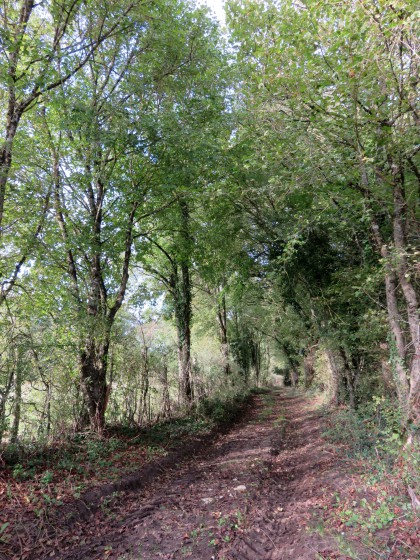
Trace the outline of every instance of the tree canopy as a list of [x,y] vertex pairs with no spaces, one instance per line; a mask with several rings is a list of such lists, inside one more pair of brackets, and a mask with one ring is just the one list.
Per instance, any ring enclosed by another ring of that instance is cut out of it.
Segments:
[[209,396],[271,381],[281,374],[286,383],[321,388],[333,404],[345,403],[355,408],[380,393],[397,403],[403,428],[411,433],[420,422],[419,240],[420,146],[419,137],[419,11],[415,1],[359,0],[338,3],[285,0],[227,0],[227,28],[222,32],[207,8],[179,0],[94,2],[4,1],[0,9],[0,250],[0,439],[15,442],[88,426],[101,434],[107,422],[139,423],[196,406]]

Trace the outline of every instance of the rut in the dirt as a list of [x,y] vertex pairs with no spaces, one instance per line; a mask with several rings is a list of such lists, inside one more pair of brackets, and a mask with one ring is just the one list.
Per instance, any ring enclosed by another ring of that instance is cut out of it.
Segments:
[[276,440],[275,456],[272,460],[260,491],[250,503],[250,515],[246,530],[232,542],[231,546],[226,546],[220,557],[232,560],[278,560],[287,559],[312,560],[329,557],[346,558],[338,553],[336,544],[330,539],[322,539],[313,529],[316,523],[317,510],[327,488],[333,485],[337,490],[341,476],[338,470],[333,469],[335,458],[321,438],[318,415],[307,410],[307,403],[303,397],[285,393],[281,399],[286,415],[286,428],[283,435]]
[[307,410],[305,398],[285,389],[256,396],[253,410],[233,430],[179,469],[178,473],[164,477],[150,491],[136,497],[137,506],[126,514],[122,503],[118,512],[120,519],[111,523],[111,530],[105,535],[91,539],[82,546],[54,555],[64,560],[111,558],[117,560],[146,560],[191,558],[195,560],[246,560],[317,559],[320,554],[333,553],[334,544],[322,541],[315,533],[308,531],[316,514],[317,500],[322,497],[322,486],[331,483],[337,474],[331,467],[333,456],[326,450],[319,433],[319,421],[315,414]]
[[205,451],[197,454],[194,459],[182,466],[178,472],[163,480],[153,488],[153,496],[147,494],[138,497],[138,507],[133,511],[109,534],[60,556],[61,559],[102,558],[105,551],[108,557],[137,559],[180,558],[212,559],[220,547],[228,525],[241,525],[244,521],[250,496],[261,483],[261,472],[265,469],[264,462],[270,457],[271,441],[274,433],[272,423],[279,415],[280,405],[277,394],[255,396],[254,405],[244,419],[227,434],[221,437]]

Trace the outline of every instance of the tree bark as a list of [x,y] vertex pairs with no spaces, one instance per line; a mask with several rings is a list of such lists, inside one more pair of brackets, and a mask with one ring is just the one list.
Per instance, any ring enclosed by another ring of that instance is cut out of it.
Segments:
[[168,368],[165,363],[162,370],[162,383],[163,387],[162,396],[162,413],[164,418],[169,418],[171,415],[171,409],[170,396],[168,382]]
[[15,367],[12,367],[8,374],[7,380],[4,387],[0,392],[0,444],[1,444],[3,436],[5,430],[6,410],[6,403],[11,390],[15,374]]
[[227,318],[226,303],[226,299],[224,295],[222,295],[221,302],[219,302],[217,315],[219,326],[219,335],[221,347],[221,352],[223,365],[223,369],[226,377],[230,376],[231,370],[229,360],[229,348],[227,328]]
[[21,349],[18,349],[17,359],[16,363],[15,384],[15,394],[13,416],[13,423],[10,434],[10,443],[15,444],[17,443],[19,435],[19,430],[21,417],[22,399],[22,389],[23,377]]
[[340,352],[343,362],[344,369],[344,373],[350,408],[354,409],[356,408],[355,393],[354,389],[355,379],[355,375],[346,352],[343,348],[340,348]]
[[304,384],[305,388],[309,388],[311,386],[314,376],[315,372],[314,367],[315,358],[315,354],[318,343],[315,343],[307,349],[306,355],[304,359]]
[[405,218],[406,205],[404,189],[404,176],[401,165],[394,165],[394,217],[393,224],[394,242],[397,255],[397,270],[398,278],[405,301],[409,330],[411,352],[409,357],[412,361],[408,366],[410,386],[409,390],[407,407],[408,421],[415,423],[420,423],[420,323],[419,306],[416,292],[410,280],[409,269],[406,254],[407,250],[406,235],[406,216]]
[[189,268],[187,264],[181,264],[181,272],[174,260],[172,262],[173,269],[169,283],[171,293],[174,303],[174,311],[177,334],[178,368],[179,392],[179,402],[185,406],[190,406],[193,398],[191,381],[192,375],[191,352],[191,325],[192,311],[191,290]]
[[179,266],[175,265],[173,282],[174,286],[173,294],[175,306],[175,315],[178,339],[178,357],[180,400],[183,405],[189,407],[193,399],[192,382],[191,345],[192,296],[191,289],[191,281],[189,263],[189,255],[191,247],[190,224],[189,208],[187,202],[182,198],[180,201],[181,225],[181,242],[183,246],[179,261]]
[[184,266],[184,271],[181,282],[181,293],[179,294],[179,300],[175,303],[175,307],[178,343],[178,358],[179,380],[180,400],[184,405],[189,406],[192,402],[191,365],[191,329],[190,325],[191,315],[191,305],[189,281],[189,276]]
[[256,385],[258,387],[260,383],[261,367],[261,345],[260,341],[252,340],[251,345],[251,360],[253,368],[255,373]]
[[330,368],[331,375],[330,384],[330,405],[337,407],[339,404],[339,393],[341,382],[342,375],[339,364],[337,362],[337,357],[333,350],[329,348],[326,349],[326,354]]
[[396,389],[391,367],[389,363],[389,345],[385,343],[380,343],[380,359],[382,375],[383,384],[387,394],[390,396],[396,396]]
[[109,394],[109,389],[106,382],[106,378],[109,347],[109,335],[106,335],[105,340],[97,341],[93,339],[88,340],[80,356],[80,369],[81,377],[85,394],[91,429],[97,433],[102,434],[105,426],[105,415]]
[[292,365],[290,369],[290,378],[292,387],[297,387],[299,379],[299,377],[297,369]]
[[141,355],[142,360],[141,367],[141,386],[140,388],[141,400],[139,412],[139,424],[141,425],[148,417],[148,406],[149,384],[149,368],[148,349],[143,329],[141,328],[143,344]]
[[391,362],[393,369],[398,400],[402,416],[402,424],[406,425],[410,416],[410,405],[409,400],[410,390],[406,368],[406,346],[404,333],[402,327],[403,321],[398,307],[397,288],[397,278],[391,263],[391,257],[387,246],[384,242],[377,223],[373,218],[372,223],[372,229],[376,245],[385,263],[385,290],[388,320],[390,329],[391,341],[390,347],[391,353]]

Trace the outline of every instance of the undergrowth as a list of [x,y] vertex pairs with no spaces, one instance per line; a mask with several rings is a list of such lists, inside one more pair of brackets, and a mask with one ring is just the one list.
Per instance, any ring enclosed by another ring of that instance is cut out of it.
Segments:
[[[355,411],[343,407],[326,415],[327,428],[324,434],[327,440],[337,445],[346,458],[358,482],[335,496],[334,513],[328,522],[330,527],[341,528],[351,532],[341,533],[340,539],[344,544],[356,541],[368,551],[376,551],[374,556],[367,554],[368,558],[388,558],[399,559],[419,557],[420,553],[418,535],[419,511],[413,507],[409,494],[409,487],[418,497],[420,493],[420,445],[418,439],[407,446],[401,429],[399,410],[392,401],[383,397],[374,397],[371,402],[364,405]],[[345,543],[343,537],[344,533],[348,538]]]
[[137,428],[129,426],[112,426],[107,429],[105,436],[99,437],[89,432],[68,434],[67,438],[51,442],[26,442],[15,445],[4,446],[0,453],[0,458],[3,465],[3,478],[13,483],[28,484],[35,488],[54,485],[61,486],[60,493],[64,495],[69,493],[77,498],[88,485],[115,480],[126,474],[138,470],[142,465],[157,456],[165,455],[169,449],[183,440],[209,433],[213,430],[229,426],[239,415],[250,395],[250,391],[239,393],[231,393],[228,398],[223,399],[219,397],[205,399],[192,409],[190,415],[166,420],[144,428]]
[[222,426],[233,422],[242,410],[245,403],[249,400],[251,392],[249,390],[244,392],[232,392],[229,396],[224,398],[219,396],[204,399],[200,401],[196,408],[196,415],[200,418],[210,421],[216,425]]
[[52,441],[32,440],[22,441],[15,444],[5,444],[0,449],[0,455],[1,463],[6,467],[12,467],[18,478],[22,479],[33,478],[38,468],[47,468],[51,467],[67,470],[81,470],[81,463],[88,462],[92,464],[103,461],[106,457],[138,445],[157,446],[163,442],[190,436],[207,433],[213,429],[232,422],[238,415],[253,391],[247,390],[238,392],[231,391],[229,395],[225,397],[218,396],[203,399],[191,409],[190,414],[184,416],[171,418],[143,427],[120,425],[108,426],[104,436],[100,437],[89,431],[84,431],[65,434],[62,438]]

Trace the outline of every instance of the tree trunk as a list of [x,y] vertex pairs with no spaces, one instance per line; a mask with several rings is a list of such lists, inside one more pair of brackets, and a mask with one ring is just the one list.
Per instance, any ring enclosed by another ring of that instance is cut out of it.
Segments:
[[46,382],[43,378],[43,382],[45,387],[45,397],[40,423],[38,430],[38,434],[42,436],[45,435],[49,437],[51,433],[51,405],[52,389],[50,381]]
[[188,264],[183,263],[181,266],[181,274],[178,273],[178,269],[176,269],[173,275],[173,282],[174,286],[173,295],[175,306],[175,316],[177,332],[178,346],[179,391],[179,398],[181,403],[186,406],[190,406],[193,398],[191,381],[192,375],[191,352],[191,326],[192,310],[190,276]]
[[180,273],[175,265],[174,275],[173,273],[174,283],[173,295],[175,304],[175,312],[178,340],[178,356],[179,378],[180,400],[183,405],[188,407],[192,404],[193,395],[192,386],[191,341],[192,299],[191,290],[191,283],[189,263],[189,258],[191,247],[190,224],[189,208],[187,202],[181,198],[180,204],[181,218],[181,241],[184,247],[179,259],[180,265]]
[[410,415],[410,406],[409,402],[410,388],[407,376],[406,365],[406,345],[404,333],[402,327],[403,321],[398,307],[397,288],[398,290],[397,278],[392,266],[390,253],[387,246],[384,242],[378,225],[374,219],[372,222],[372,229],[376,245],[385,263],[385,290],[388,320],[391,338],[390,345],[390,355],[398,401],[402,416],[402,424],[406,425]]
[[82,382],[85,393],[87,407],[91,429],[97,433],[102,434],[105,426],[105,415],[110,389],[107,385],[106,380],[106,376],[109,346],[109,336],[105,341],[99,342],[92,339],[88,340],[80,356],[80,369]]
[[285,355],[287,358],[289,366],[289,371],[291,386],[296,387],[298,386],[299,378],[299,362],[291,352],[287,344],[283,342],[277,341],[281,346]]
[[51,394],[52,392],[51,387],[51,383],[49,383],[47,388],[46,403],[46,416],[47,420],[46,433],[48,438],[50,437],[51,433]]
[[[148,419],[148,404],[150,403],[149,386],[149,364],[148,347],[144,331],[140,324],[140,329],[142,340],[141,363],[140,398],[141,400],[139,410],[139,425],[143,424],[143,421]],[[150,412],[150,405],[149,407],[149,414]]]
[[381,351],[380,354],[380,361],[381,365],[382,377],[383,382],[386,393],[390,396],[395,396],[396,392],[395,389],[395,385],[390,364],[389,363],[389,345],[385,343],[381,343],[380,346]]
[[6,405],[8,397],[10,393],[15,373],[15,369],[14,367],[10,369],[6,383],[4,387],[0,392],[0,444],[1,444],[3,436],[5,430],[6,412]]
[[[413,383],[410,383],[407,373],[407,349],[403,327],[404,322],[401,316],[398,304],[398,283],[397,272],[401,283],[405,261],[400,260],[406,250],[405,241],[404,223],[405,203],[403,188],[403,177],[401,165],[395,166],[392,160],[389,156],[388,161],[393,176],[391,181],[384,181],[385,188],[389,189],[389,182],[392,182],[394,205],[393,234],[395,246],[399,254],[398,257],[400,261],[396,271],[389,248],[384,239],[373,210],[371,226],[375,247],[385,264],[385,290],[388,320],[390,331],[390,357],[399,405],[402,417],[401,422],[404,427],[413,416],[413,411],[418,409],[418,402],[420,386],[420,372],[413,371]],[[360,160],[361,180],[361,189],[369,209],[372,210],[371,197],[368,189],[369,181],[363,158],[361,156]],[[411,304],[408,304],[410,329],[412,336],[412,321],[415,317],[415,312]],[[415,357],[419,352],[418,345],[414,345]],[[409,295],[406,289],[405,297]]]
[[148,364],[147,349],[144,349],[142,353],[142,362],[141,381],[141,387],[140,391],[141,395],[141,400],[139,414],[139,424],[141,425],[144,420],[147,420],[148,416],[148,405],[149,383],[149,371]]
[[13,415],[14,413],[13,424],[11,429],[10,442],[12,444],[16,444],[18,440],[19,434],[19,430],[21,417],[22,397],[22,392],[23,374],[20,351],[19,349],[17,358],[15,380],[15,393],[14,408]]
[[307,349],[307,353],[304,360],[304,384],[305,388],[309,388],[311,386],[314,376],[315,372],[314,368],[316,348],[317,348],[317,342]]
[[231,370],[229,360],[229,349],[227,329],[227,321],[226,300],[223,294],[221,301],[218,306],[218,311],[217,316],[219,324],[219,335],[221,347],[221,351],[223,367],[224,372],[227,377],[230,376]]
[[329,348],[326,349],[326,354],[330,368],[331,375],[330,382],[330,405],[337,407],[339,404],[339,394],[341,382],[342,375],[339,364],[337,362],[337,357],[333,350]]
[[292,387],[297,387],[299,379],[298,370],[292,365],[290,369],[290,378]]
[[256,385],[258,387],[260,383],[261,365],[261,342],[252,340],[251,345],[251,360],[253,368],[255,373]]
[[6,139],[1,148],[0,149],[0,235],[3,230],[3,223],[4,209],[6,194],[6,189],[12,162],[12,149],[14,140],[21,117],[20,113],[15,114],[13,110],[6,128]]
[[[395,161],[389,154],[388,163],[393,178],[385,183],[387,189],[392,183],[393,201],[393,240],[396,252],[395,260],[382,236],[378,223],[373,218],[372,229],[376,247],[385,262],[385,287],[387,307],[391,338],[390,344],[391,360],[402,419],[403,426],[407,426],[409,422],[416,424],[420,422],[420,346],[419,313],[417,295],[413,286],[409,279],[409,272],[406,254],[407,250],[406,235],[406,216],[407,202],[405,197],[404,172],[402,161]],[[398,293],[400,287],[406,307],[406,321],[401,317],[398,301]],[[404,330],[404,323],[408,324],[408,334]],[[406,333],[410,338],[408,346],[405,339]],[[369,195],[364,193],[369,202]],[[364,178],[363,183],[368,183]]]
[[190,326],[184,323],[178,323],[178,359],[180,400],[184,405],[189,406],[192,401],[191,370],[191,343]]
[[397,272],[399,281],[405,302],[409,331],[411,355],[410,353],[411,364],[407,365],[410,383],[407,406],[407,412],[408,420],[415,424],[420,423],[420,320],[418,300],[416,292],[410,280],[409,269],[406,254],[407,250],[406,235],[406,219],[405,217],[406,207],[404,188],[404,176],[401,165],[394,165],[394,218],[393,225],[394,241],[397,254]]
[[350,408],[355,409],[356,407],[354,387],[355,383],[355,377],[353,369],[350,363],[346,353],[344,349],[340,347],[340,353],[343,361],[344,369],[344,373]]
[[168,382],[168,368],[166,364],[164,364],[162,372],[162,383],[163,387],[162,396],[162,412],[164,418],[169,418],[171,415],[171,411],[170,396]]

